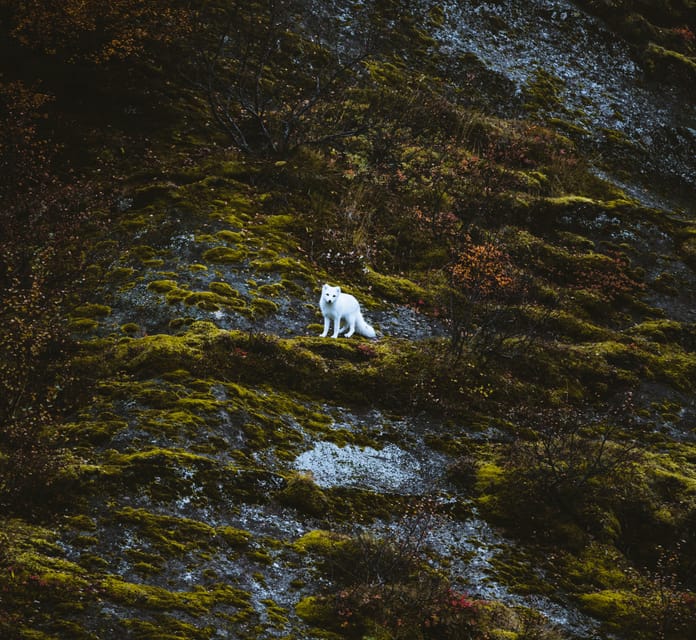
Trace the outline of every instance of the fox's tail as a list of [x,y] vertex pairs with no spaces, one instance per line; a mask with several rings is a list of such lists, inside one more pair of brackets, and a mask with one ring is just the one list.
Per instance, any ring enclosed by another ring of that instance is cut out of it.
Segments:
[[356,325],[356,332],[365,337],[370,338],[376,338],[376,333],[373,327],[365,322],[364,318],[360,315],[357,320]]

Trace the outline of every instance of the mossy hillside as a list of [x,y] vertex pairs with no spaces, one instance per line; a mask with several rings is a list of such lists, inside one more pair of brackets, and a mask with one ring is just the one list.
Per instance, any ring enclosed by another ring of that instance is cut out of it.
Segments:
[[[687,532],[691,529],[695,490],[693,481],[694,463],[694,448],[692,442],[669,443],[663,453],[646,453],[635,489],[622,504],[615,505],[614,510],[621,524],[621,537],[631,550],[631,557],[643,565],[660,567],[667,561],[670,569],[687,588],[694,590],[694,583],[689,574],[687,557],[691,554],[694,544],[692,535]],[[681,540],[682,554],[669,554],[664,551],[668,540]],[[655,539],[662,541],[663,549],[654,544]],[[650,537],[645,533],[651,531]]]
[[[71,633],[73,637],[91,637],[80,616],[87,615],[91,618],[90,629],[97,629],[109,622],[102,617],[98,603],[108,602],[122,610],[125,615],[116,625],[120,628],[148,628],[152,621],[159,620],[161,633],[166,629],[190,629],[190,637],[209,637],[212,628],[232,623],[242,635],[247,628],[250,639],[268,626],[285,627],[288,621],[282,616],[283,607],[265,602],[266,612],[274,612],[271,622],[260,620],[251,602],[248,590],[236,585],[241,579],[223,583],[212,568],[247,556],[250,566],[267,563],[278,546],[273,540],[253,539],[251,533],[228,525],[214,527],[192,519],[161,515],[125,506],[114,515],[113,522],[119,528],[110,534],[110,525],[106,522],[74,517],[65,527],[76,533],[86,530],[97,534],[91,546],[73,546],[78,540],[77,535],[63,535],[69,546],[56,544],[56,532],[42,531],[35,527],[5,523],[4,530],[12,533],[12,546],[6,550],[12,566],[7,575],[7,585],[14,594],[12,600],[5,600],[9,612],[18,606],[24,613],[31,612],[32,621],[25,626],[24,618],[11,617],[8,621],[14,630],[23,628],[28,635],[35,624],[41,626],[50,633]],[[166,566],[178,559],[186,558],[187,571],[201,575],[194,589],[161,576]],[[120,566],[119,575],[107,573],[113,562]],[[61,559],[67,549],[76,562]],[[95,551],[104,559],[95,565]],[[159,637],[152,625],[150,637]],[[22,601],[22,597],[30,598],[34,604]]]
[[[548,378],[559,380],[558,397],[567,392],[567,378],[576,378],[578,399],[592,394],[591,388],[607,391],[615,380],[636,380],[630,374],[637,364],[668,370],[679,358],[658,363],[651,358],[651,341],[638,348],[636,357],[621,345],[621,333],[576,316],[570,309],[561,314],[568,339],[580,335],[586,343],[574,352],[564,346],[539,344],[516,366],[517,384],[511,386],[508,372],[493,366],[483,381],[464,366],[462,372],[451,369],[446,377],[437,372],[432,356],[439,351],[434,344],[427,349],[389,338],[362,350],[360,340],[328,342],[317,338],[281,339],[223,331],[213,325],[192,324],[178,335],[135,338],[115,345],[113,370],[125,370],[130,380],[115,388],[113,400],[135,397],[142,406],[132,416],[151,433],[158,431],[164,445],[171,437],[196,448],[195,433],[213,430],[221,411],[230,414],[229,400],[221,401],[211,391],[216,385],[241,391],[248,398],[250,384],[264,386],[263,394],[279,387],[285,390],[269,400],[264,411],[272,416],[287,411],[286,393],[301,394],[317,401],[326,395],[355,404],[356,389],[364,400],[390,406],[419,406],[437,412],[440,401],[433,402],[446,387],[458,390],[446,401],[461,411],[473,395],[479,408],[487,405],[487,398],[473,388],[493,388],[493,397],[511,402],[529,392],[532,384],[539,389],[533,393],[548,394]],[[291,459],[302,447],[297,430],[287,429],[287,422],[267,417],[243,422],[235,431],[243,436],[243,442],[219,447],[221,440],[199,457],[154,450],[146,455],[127,452],[121,457],[107,457],[104,472],[117,481],[114,487],[139,486],[166,477],[168,489],[146,488],[150,499],[170,501],[194,494],[194,504],[202,505],[223,496],[254,502],[261,498],[266,476],[251,465],[251,455],[270,446],[278,457]],[[340,521],[348,513],[348,521],[368,521],[377,514],[386,517],[402,508],[400,500],[361,492],[340,490],[299,492],[280,485],[274,497],[297,512],[314,517],[321,515]],[[159,562],[153,557],[134,562],[133,575],[157,576]],[[505,504],[491,491],[481,494],[481,507]],[[212,487],[223,473],[235,478],[222,492]],[[559,540],[567,540],[565,517],[554,524]],[[243,411],[259,414],[260,408],[246,399],[241,404]],[[572,254],[548,253],[566,260],[567,270],[575,268]],[[232,465],[209,461],[226,450]],[[675,374],[669,379],[680,385],[686,377]],[[572,244],[590,250],[589,243],[576,240]],[[317,435],[326,428],[325,419],[320,419]],[[203,494],[195,495],[194,485],[204,487]],[[178,415],[168,407],[176,405],[184,412]],[[524,580],[507,578],[519,588]],[[165,558],[178,547],[170,543]],[[530,378],[529,371],[539,372]]]
[[216,546],[221,546],[220,541],[227,543],[236,548],[246,546],[252,536],[249,532],[239,530],[229,526],[215,527],[191,519],[153,514],[143,509],[126,508],[121,509],[114,514],[115,521],[130,527],[139,529],[142,535],[150,539],[158,552],[166,557],[183,554],[194,548],[200,553],[209,552]]
[[510,221],[517,221],[519,226],[541,237],[555,237],[563,241],[565,231],[590,237],[594,241],[607,241],[607,232],[617,228],[622,222],[631,227],[652,219],[657,212],[646,208],[623,193],[613,191],[610,184],[602,182],[602,186],[606,191],[599,193],[582,193],[582,191],[564,190],[554,196],[528,197],[517,197],[511,201]]
[[33,630],[42,627],[49,633],[75,633],[75,637],[88,637],[84,626],[70,621],[75,617],[80,617],[94,598],[94,590],[98,579],[75,563],[64,558],[63,548],[58,544],[55,533],[22,522],[3,520],[3,542],[4,560],[8,564],[0,576],[4,593],[3,604],[5,614],[0,622],[0,630],[10,638],[19,633],[31,634]]
[[[507,527],[512,525],[518,534],[526,530],[532,542],[526,546],[530,556],[522,562],[520,552],[509,552],[510,558],[498,557],[496,562],[499,578],[507,581],[516,590],[537,592],[548,589],[574,594],[591,614],[609,620],[610,628],[616,630],[630,621],[621,616],[630,616],[632,625],[645,621],[646,610],[653,616],[659,615],[654,609],[659,579],[649,583],[635,567],[647,564],[661,567],[664,560],[657,550],[683,535],[688,517],[679,505],[693,505],[693,482],[689,479],[693,462],[685,462],[685,474],[681,475],[670,461],[671,457],[647,454],[638,464],[638,475],[632,475],[633,489],[631,497],[607,494],[589,511],[573,515],[570,504],[553,506],[546,500],[526,507],[524,512],[516,512],[514,505],[529,502],[522,496],[529,488],[516,477],[509,477],[509,470],[493,462],[479,464],[476,474],[477,503],[487,516]],[[610,608],[601,612],[594,607],[596,590],[628,592],[634,595],[630,608],[621,614]],[[678,580],[689,585],[688,570],[673,557],[669,569],[681,576]],[[542,584],[537,584],[539,566],[545,570]],[[674,599],[680,600],[678,588],[672,585]],[[683,448],[687,459],[692,446]],[[678,616],[686,615],[689,604]],[[684,602],[691,602],[687,590]],[[654,632],[646,630],[646,638]]]
[[[314,410],[307,411],[305,401],[288,405],[287,400],[278,406],[281,394],[266,398],[268,391],[258,395],[237,383],[195,378],[177,360],[174,365],[150,368],[139,361],[134,369],[145,381],[123,377],[101,387],[102,400],[94,408],[106,415],[114,410],[123,411],[124,401],[130,405],[135,424],[154,435],[157,431],[164,442],[174,439],[189,443],[196,431],[205,427],[206,415],[214,415],[223,408],[230,413],[230,404],[244,407],[244,412],[275,411],[287,415],[287,406],[293,406],[299,422],[306,423],[326,437],[327,418]],[[94,486],[101,494],[111,486],[120,494],[125,486],[130,491],[136,490],[148,500],[168,502],[189,496],[193,505],[201,507],[225,496],[246,502],[259,500],[263,483],[251,488],[247,483],[256,472],[242,468],[249,459],[236,456],[234,466],[219,466],[207,457],[175,449],[174,448],[118,453],[106,450]],[[116,521],[141,538],[150,540],[147,554],[132,554],[131,574],[134,578],[159,581],[166,559],[184,554],[191,559],[216,553],[217,547],[210,542],[211,531],[200,523],[163,517],[127,507],[118,512]],[[387,517],[401,500],[358,491],[329,491],[322,515],[338,519],[369,520],[379,515]],[[109,584],[109,599],[129,605],[131,596],[140,598],[143,610],[176,609],[187,615],[196,611],[205,612],[190,595],[162,592],[157,588],[135,589],[128,584]],[[187,346],[183,349],[149,335],[118,346],[126,362],[131,362],[133,342],[142,341],[141,346],[146,349],[153,347],[159,356],[154,360],[159,363],[164,344],[173,351],[181,352],[185,361],[197,362],[206,349],[205,340],[226,334],[210,327],[193,326],[190,335],[174,337]],[[355,344],[310,339],[309,344],[323,354],[320,358],[346,359],[352,364],[369,362],[375,358],[373,351],[362,353]],[[94,551],[102,546],[97,540],[85,541],[85,566],[93,566]],[[222,475],[245,479],[241,484],[228,481],[223,492],[210,490],[214,483],[219,484]],[[195,412],[188,420],[174,419],[173,404]],[[265,341],[242,345],[266,354],[273,345]],[[268,445],[268,431],[258,441],[249,443],[250,453]],[[167,628],[182,628],[186,623],[168,614],[165,618]],[[133,628],[148,629],[146,620],[133,617]],[[292,507],[307,513],[306,503],[292,499]],[[261,547],[253,556],[254,563],[267,555]],[[158,424],[159,418],[176,425],[173,429]],[[353,441],[353,435],[345,433],[338,441]],[[237,351],[237,357],[245,361],[251,355]],[[115,370],[123,369],[123,362],[114,362]],[[284,502],[285,489],[277,497]],[[245,422],[242,431],[249,433]],[[160,380],[148,376],[162,375]],[[224,388],[226,399],[220,400]],[[316,514],[320,511],[314,508],[309,511]],[[209,482],[205,477],[218,478]]]
[[[162,449],[153,448],[133,453],[118,454],[107,450],[98,467],[87,467],[80,473],[82,493],[103,495],[112,493],[116,499],[125,491],[136,491],[144,500],[155,500],[167,503],[184,499],[196,509],[209,509],[220,500],[266,503],[271,498],[304,514],[341,521],[372,521],[405,507],[403,497],[396,495],[382,495],[374,492],[340,488],[321,490],[307,477],[294,473],[270,473],[257,466],[260,457],[269,465],[273,459],[290,462],[302,449],[301,439],[284,437],[278,444],[275,437],[267,438],[263,429],[253,430],[246,423],[242,430],[246,439],[239,449],[229,450],[207,448],[205,455],[196,455],[172,448]],[[344,431],[321,433],[322,438],[343,443],[361,442],[379,446],[375,440]],[[189,445],[190,450],[196,450],[196,445]],[[288,450],[289,442],[295,446]],[[176,551],[174,544],[169,552]]]
[[85,303],[74,308],[68,322],[69,328],[78,333],[90,333],[99,327],[99,321],[103,319],[111,313],[111,308],[107,305],[92,303]]
[[112,578],[107,578],[102,585],[105,591],[114,601],[127,605],[140,607],[150,610],[163,610],[180,609],[186,613],[196,616],[208,611],[217,604],[228,604],[239,608],[247,606],[248,598],[246,594],[227,586],[221,586],[211,589],[201,588],[188,592],[173,592],[169,590],[139,584],[131,583]]
[[[271,336],[258,338],[241,332],[219,330],[213,323],[195,323],[186,332],[175,336],[163,334],[131,340],[116,345],[116,367],[135,373],[139,376],[148,375],[157,376],[180,370],[203,375],[215,368],[228,382],[237,381],[258,384],[270,384],[285,381],[286,385],[303,392],[329,385],[337,389],[336,376],[356,376],[352,372],[357,368],[368,368],[373,361],[373,352],[362,352],[357,341],[346,344],[338,343],[335,348],[357,363],[343,360],[338,371],[332,375],[326,375],[330,365],[327,360],[312,349],[323,350],[326,346],[325,341],[316,338],[278,339]],[[340,396],[350,394],[348,390]],[[296,375],[302,369],[303,375]],[[386,349],[381,352],[388,355]]]
[[[79,551],[78,563],[91,571],[119,566],[119,576],[106,575],[100,579],[100,597],[128,610],[126,625],[147,628],[148,620],[159,619],[168,626],[183,628],[188,624],[197,630],[195,636],[222,624],[233,624],[242,637],[251,637],[269,627],[284,628],[289,623],[282,613],[283,607],[269,601],[261,603],[261,610],[253,600],[248,586],[261,578],[262,572],[274,559],[280,560],[282,542],[227,524],[213,526],[200,520],[154,513],[146,509],[123,506],[109,517],[97,523],[99,534],[92,546]],[[215,516],[229,523],[229,515],[224,511]],[[95,566],[94,559],[97,552],[103,560],[101,564]],[[102,621],[97,613],[93,623],[100,625]]]
[[[261,340],[239,333],[222,331],[211,324],[195,324],[186,332],[177,336],[149,336],[117,345],[119,367],[141,374],[162,375],[182,369],[196,375],[205,375],[207,365],[213,365],[227,379],[252,384],[279,384],[295,391],[312,395],[330,393],[339,400],[354,401],[356,388],[364,389],[368,398],[385,398],[391,401],[420,401],[434,380],[425,378],[427,370],[435,374],[440,385],[445,380],[432,369],[440,357],[436,345],[429,351],[413,349],[408,343],[388,339],[364,349],[359,341],[338,341],[334,344],[315,338],[279,339],[269,337]],[[613,380],[636,381],[636,367],[652,378],[664,381],[683,391],[691,388],[694,363],[691,353],[683,349],[603,330],[567,314],[550,316],[550,328],[564,327],[565,334],[585,341],[573,347],[540,343],[523,353],[516,369],[528,381],[547,379],[577,379],[581,384],[608,385]],[[461,400],[471,395],[474,373],[465,365],[450,377],[452,385],[457,379],[464,391]],[[497,372],[494,368],[486,375],[495,389]],[[372,386],[370,380],[381,380],[379,389]],[[411,377],[408,372],[420,369],[422,374]],[[400,369],[403,373],[392,378],[391,373]]]
[[[224,495],[246,500],[265,501],[268,496],[262,485],[275,477],[259,468],[253,457],[291,461],[305,448],[308,439],[320,438],[340,445],[357,444],[380,446],[376,436],[384,431],[382,425],[366,423],[359,431],[334,426],[333,416],[307,398],[265,388],[257,390],[216,379],[197,379],[179,368],[162,374],[170,380],[141,381],[125,378],[103,385],[92,411],[98,419],[84,419],[67,434],[103,447],[113,434],[113,443],[96,460],[97,466],[85,466],[80,472],[84,491],[116,492],[137,487],[152,499],[173,500],[186,495],[193,496],[193,504],[203,505]],[[344,515],[365,509],[369,502],[378,503],[379,497],[332,493],[326,506],[329,512]],[[364,361],[372,357],[345,345],[343,349],[352,360]],[[123,423],[112,419],[117,412],[125,417]],[[313,341],[327,347],[326,341]],[[284,489],[280,497],[288,494],[289,489]],[[245,352],[244,360],[252,356]]]
[[563,101],[558,97],[563,89],[563,82],[544,69],[538,68],[533,77],[528,83],[525,89],[526,100],[523,107],[528,111],[535,113],[541,110],[555,112],[559,111],[564,112]]
[[[403,341],[388,339],[364,352],[359,347],[361,341],[338,341],[334,344],[316,338],[280,339],[225,332],[211,326],[193,325],[178,336],[145,336],[115,345],[114,371],[124,369],[133,380],[121,386],[113,395],[121,401],[135,397],[142,406],[134,416],[139,427],[164,439],[190,443],[200,431],[213,430],[219,410],[229,411],[227,403],[217,400],[206,383],[214,370],[220,383],[248,391],[249,383],[285,390],[269,400],[265,411],[278,416],[287,410],[287,390],[305,395],[315,401],[326,395],[354,403],[356,390],[368,401],[394,407],[416,401],[434,411],[437,404],[424,401],[426,394],[447,388],[443,377],[434,382],[427,376],[434,370],[415,367],[414,363],[427,363],[428,357]],[[192,456],[185,449],[172,451],[168,444],[166,449],[105,457],[103,475],[118,479],[114,487],[141,488],[151,483],[144,493],[150,500],[169,501],[192,496],[201,505],[218,498],[249,502],[259,501],[264,482],[246,484],[246,480],[265,476],[247,467],[249,457],[235,454],[232,468],[209,462],[208,454]],[[211,606],[226,605],[225,615],[253,617],[241,593],[223,591],[212,596],[151,586],[134,587],[137,583],[106,582],[109,599],[134,609],[126,628],[149,634],[158,633],[147,620],[151,611],[165,612],[164,627],[180,634],[191,624],[176,616],[205,616]],[[592,329],[586,331],[589,340],[577,353],[577,362],[553,359],[559,353],[569,354],[572,349],[546,353],[548,370],[559,374],[559,393],[570,375],[581,373],[588,381],[599,372],[608,387],[618,371],[630,382],[636,365],[663,369],[665,378],[678,385],[686,384],[689,368],[688,359],[681,361],[679,349],[664,362],[654,361],[648,348],[640,347],[636,357],[620,343],[606,340],[606,333]],[[149,538],[165,560],[185,551],[193,556],[210,552],[210,543],[200,528],[182,523],[180,532],[173,521],[153,519],[153,525],[132,527]],[[291,456],[300,449],[300,442],[289,442],[287,436],[279,435],[279,423],[264,417],[255,426],[251,420],[240,426],[246,439],[245,453],[253,454],[278,438],[273,445]],[[385,517],[394,512],[399,501],[366,494],[350,496],[349,520],[357,521],[376,511]],[[338,521],[341,511],[329,508],[340,492],[328,491],[318,505],[293,497],[286,504],[306,515],[325,514]],[[629,628],[629,619],[582,596],[579,601],[591,612],[614,623],[615,628]],[[159,562],[152,558],[134,561],[132,574],[157,579]],[[212,488],[223,473],[239,478],[220,493]],[[163,392],[151,378],[177,380],[181,387]],[[199,499],[194,488],[205,475],[212,478],[202,483],[208,496]],[[264,544],[255,557],[262,564],[272,557]],[[452,395],[448,402],[464,404],[468,394]],[[403,378],[404,371],[415,372],[416,385]],[[243,411],[260,411],[245,399]],[[193,637],[205,633],[197,621]],[[107,426],[123,432],[123,423]],[[588,392],[584,384],[578,386],[580,395]],[[620,577],[606,585],[620,585]],[[193,474],[192,479],[181,473],[182,469]],[[154,486],[163,479],[167,488]],[[545,355],[542,347],[533,356]],[[133,522],[132,514],[121,521]],[[243,626],[240,617],[233,624]],[[99,492],[105,487],[99,479]],[[495,370],[488,378],[495,381]],[[517,390],[528,389],[528,383]]]
[[651,344],[607,342],[600,342],[578,348],[578,354],[591,352],[595,363],[605,362],[601,369],[614,368],[620,376],[628,381],[633,377],[637,383],[638,377],[632,372],[637,369],[649,379],[654,378],[667,382],[675,388],[682,390],[688,390],[693,388],[693,384],[696,361],[693,353],[686,352],[678,348],[670,350],[654,348]]
[[[180,341],[196,340],[190,336],[169,337],[164,341],[175,353],[192,356],[183,363],[189,367],[182,370],[180,357],[173,364],[162,357],[161,345],[156,336],[147,337],[139,347],[129,343],[124,352],[126,359],[119,367],[132,363],[132,348],[149,350],[154,345],[158,378],[143,381],[137,376],[129,376],[102,385],[90,413],[104,418],[109,425],[117,410],[123,415],[122,403],[128,399],[126,414],[129,421],[137,423],[140,429],[151,437],[188,442],[212,435],[220,429],[220,419],[226,424],[229,437],[253,421],[265,426],[268,437],[273,438],[273,431],[301,430],[316,436],[333,437],[344,441],[353,437],[348,432],[331,427],[333,419],[314,403],[303,397],[272,390],[263,380],[261,389],[241,385],[227,378],[243,379],[247,377],[244,367],[254,368],[254,363],[247,365],[246,361],[264,355],[269,359],[274,355],[275,343],[258,343],[244,334],[236,334],[232,341],[231,333],[207,327],[207,336],[216,343],[198,353],[193,350],[187,354],[178,345]],[[363,363],[373,358],[371,353],[366,354],[356,346],[341,345],[348,360]],[[199,369],[203,373],[213,373],[199,363],[203,351],[213,364],[213,371],[220,377],[210,378],[197,378],[187,371]],[[216,369],[215,351],[222,348],[229,361],[224,369]],[[325,367],[317,356],[300,354],[300,359],[315,357],[322,374]],[[143,371],[139,354],[136,358],[138,373]],[[297,350],[290,340],[287,352],[293,353]],[[312,343],[329,347],[325,342],[312,339]],[[324,357],[336,357],[336,350],[326,353]],[[193,335],[201,336],[199,327],[194,327]],[[284,346],[278,357],[287,357]],[[96,420],[95,427],[102,429]]]
[[[249,612],[248,595],[242,590],[223,584],[183,591],[174,591],[154,586],[130,582],[116,575],[94,574],[81,567],[78,563],[64,559],[65,547],[56,544],[56,533],[25,525],[15,521],[5,521],[3,529],[12,535],[11,544],[5,551],[12,567],[3,574],[3,581],[13,598],[4,601],[10,616],[1,623],[12,638],[18,630],[24,637],[36,637],[32,630],[41,625],[49,634],[66,635],[88,638],[93,636],[82,618],[83,614],[92,615],[98,610],[98,602],[105,600],[132,609],[153,612],[170,612],[168,624],[174,625],[178,615],[191,616],[188,623],[193,630],[199,627],[198,618],[213,611],[228,609],[228,615]],[[177,626],[186,624],[178,619]]]
[[[643,541],[658,538],[668,546],[687,532],[693,470],[688,447],[668,449],[662,461],[644,461],[636,493],[623,503],[601,492],[595,510],[551,509],[514,480],[506,444],[529,436],[509,413],[521,403],[543,406],[570,402],[600,408],[620,388],[652,383],[684,395],[662,412],[678,416],[692,388],[693,365],[688,326],[669,325],[642,301],[640,286],[618,299],[573,278],[580,270],[605,273],[610,248],[630,258],[633,280],[647,285],[633,267],[651,230],[636,223],[644,212],[615,189],[553,152],[577,153],[569,139],[527,144],[520,124],[448,104],[446,92],[432,100],[422,87],[440,85],[429,73],[416,83],[404,64],[373,63],[366,67],[374,81],[397,89],[375,91],[398,107],[398,122],[388,121],[380,140],[364,133],[330,151],[317,146],[280,160],[248,160],[228,152],[167,169],[145,172],[129,184],[133,202],[114,219],[118,244],[95,252],[86,299],[111,313],[74,316],[74,328],[83,332],[81,369],[99,381],[94,399],[75,414],[63,437],[82,459],[76,467],[67,533],[77,572],[96,576],[120,622],[92,616],[93,627],[146,638],[207,637],[222,627],[239,637],[308,636],[294,614],[326,629],[312,635],[347,635],[328,614],[311,569],[327,546],[319,534],[285,545],[299,531],[322,526],[328,538],[359,523],[390,522],[407,510],[407,498],[356,488],[323,488],[290,467],[295,457],[318,440],[376,446],[389,442],[413,444],[410,421],[385,431],[379,422],[335,426],[345,409],[423,415],[430,440],[452,455],[472,455],[465,480],[445,489],[453,513],[465,519],[472,492],[481,511],[534,552],[515,552],[498,566],[497,577],[518,591],[570,595],[617,630],[634,630],[633,621],[599,602],[641,584],[632,578],[651,558]],[[305,335],[317,329],[316,288],[324,280],[341,283],[371,309],[385,309],[384,300],[434,309],[446,298],[447,268],[458,250],[435,225],[424,229],[415,212],[430,216],[439,205],[465,226],[471,222],[489,232],[531,272],[533,295],[510,316],[535,331],[506,338],[489,354],[466,344],[458,361],[449,357],[447,340],[325,340]],[[551,110],[571,118],[562,108],[563,87],[542,71],[528,90],[536,114]],[[309,563],[303,586],[289,600],[274,575],[293,572],[300,561]],[[522,614],[513,625],[486,619],[491,638],[522,635]],[[549,563],[544,581],[534,571],[535,558],[565,557],[561,566]],[[355,93],[340,108],[349,115],[364,107]],[[256,594],[242,575],[270,585]],[[373,617],[372,635],[393,635]],[[641,550],[632,556],[618,554],[616,544]],[[419,105],[440,104],[437,119]],[[667,438],[654,436],[651,442],[665,449]],[[587,135],[565,124],[567,136]],[[473,158],[487,148],[489,155],[479,164]],[[416,176],[404,182],[394,169]],[[289,329],[290,309],[300,317]],[[294,615],[298,629],[283,627]],[[483,95],[466,98],[486,105]],[[262,523],[248,513],[265,513]]]
[[[179,316],[209,319],[222,311],[252,321],[278,313],[278,303],[287,299],[287,294],[314,288],[319,280],[305,262],[294,257],[297,240],[291,234],[293,227],[287,214],[266,213],[271,195],[222,176],[207,176],[163,189],[153,189],[157,197],[143,211],[138,208],[141,199],[134,197],[131,209],[125,218],[137,216],[140,223],[138,234],[139,245],[134,245],[123,239],[116,263],[100,269],[115,276],[98,284],[105,299],[112,299],[111,285],[118,281],[119,291],[129,291],[128,298],[141,306],[145,304],[152,308],[150,326],[155,321],[159,328]],[[76,315],[75,330],[92,331],[99,317],[88,320]],[[103,326],[111,329],[119,319],[124,325],[132,319],[119,309]],[[172,306],[172,310],[158,307],[161,300]],[[113,261],[113,248],[103,256]]]
[[[534,612],[521,607],[512,608],[497,602],[471,599],[467,604],[476,622],[471,623],[471,618],[457,619],[456,612],[449,612],[447,606],[456,607],[462,596],[446,582],[446,576],[433,571],[432,565],[440,560],[431,550],[427,560],[412,547],[409,540],[396,538],[372,538],[365,534],[352,537],[323,530],[312,530],[296,541],[294,545],[300,553],[308,553],[316,558],[323,573],[331,577],[333,590],[318,596],[313,595],[302,598],[295,607],[296,614],[307,623],[316,627],[314,632],[319,637],[350,637],[368,632],[375,637],[393,638],[405,633],[410,637],[426,637],[433,628],[444,637],[450,637],[452,623],[459,632],[470,624],[486,629],[486,638],[517,638],[519,630],[532,628],[548,637],[556,637],[545,619]],[[374,571],[383,576],[396,566],[413,566],[414,572],[389,582],[392,590],[375,595]],[[438,615],[424,624],[422,612],[432,605],[438,609]],[[411,616],[405,609],[414,597],[420,602]],[[438,586],[445,589],[446,603],[439,603]],[[457,620],[451,622],[449,616]]]
[[622,2],[617,5],[609,7],[597,2],[582,2],[588,9],[606,19],[613,29],[637,47],[640,52],[639,59],[649,73],[653,75],[667,76],[680,80],[692,77],[694,62],[693,33],[688,28],[690,5],[682,2],[674,3],[657,2],[653,3],[640,3],[635,6]]
[[[273,315],[279,311],[277,296],[287,282],[288,287],[292,281],[306,281],[308,277],[307,269],[298,262],[286,262],[276,259],[269,262],[257,259],[255,265],[262,269],[270,268],[287,270],[292,279],[288,280],[283,276],[279,281],[272,284],[264,284],[258,289],[270,293],[269,287],[273,285],[273,301],[264,296],[253,300],[245,306],[241,304],[243,296],[227,295],[231,291],[222,289],[227,283],[220,280],[218,285],[215,281],[208,283],[212,290],[205,291],[201,290],[188,292],[187,286],[174,286],[165,280],[154,280],[149,284],[150,289],[156,289],[160,283],[167,283],[164,295],[177,304],[189,302],[189,310],[195,307],[196,313],[203,312],[214,313],[224,309],[229,309],[257,319],[269,314]],[[560,205],[560,200],[553,206],[563,206],[555,216],[561,215],[560,211],[573,210],[578,206],[589,206],[602,211],[601,201],[578,198],[572,198]],[[293,226],[284,215],[267,216],[271,223],[264,223],[261,215],[258,229],[269,231],[263,227],[271,227],[273,238],[277,237],[276,228],[286,229]],[[404,284],[407,280],[403,278],[402,289],[394,288],[383,294],[395,299],[414,298],[422,299],[424,290],[415,288],[403,289]],[[582,262],[575,256],[564,257],[559,268],[572,272],[580,267],[593,267],[595,259],[589,257]],[[248,230],[239,231],[223,230],[213,235],[209,234],[204,238],[218,237],[237,244],[243,235],[249,235]],[[603,316],[599,312],[603,307],[601,300],[589,298],[581,304],[597,317]],[[371,286],[377,282],[377,275],[383,282],[385,277],[392,277],[372,271],[368,271],[367,285]],[[280,243],[287,249],[289,245],[290,236],[285,236]],[[619,208],[611,204],[610,209],[614,210]],[[542,255],[540,259],[545,259],[549,256]],[[228,247],[217,247],[226,251]],[[267,253],[274,250],[266,249]],[[559,254],[553,259],[558,260]]]
[[302,512],[310,515],[319,516],[326,513],[329,505],[329,501],[324,493],[316,484],[310,474],[304,473],[293,473],[288,477],[286,485],[278,496],[282,503],[295,508]]

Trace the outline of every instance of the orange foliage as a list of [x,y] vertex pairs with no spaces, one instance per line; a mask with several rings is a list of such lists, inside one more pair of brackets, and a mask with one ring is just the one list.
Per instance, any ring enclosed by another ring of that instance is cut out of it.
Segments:
[[34,194],[47,179],[46,172],[47,159],[51,154],[50,144],[40,136],[38,131],[39,125],[44,116],[43,107],[53,98],[33,87],[26,86],[20,81],[5,83],[0,82],[0,112],[4,114],[0,120],[0,198],[4,204],[0,217],[6,217],[8,209],[14,209],[22,199],[27,206],[33,206]]
[[191,13],[185,2],[173,2],[165,3],[154,0],[120,0],[116,3],[109,0],[5,0],[1,6],[11,14],[12,33],[25,47],[46,53],[60,55],[70,59],[85,58],[100,62],[113,59],[123,59],[143,53],[149,43],[156,42],[168,44],[190,31]]
[[81,269],[80,226],[88,214],[87,200],[100,197],[96,190],[89,191],[62,162],[58,167],[58,145],[45,134],[46,107],[53,99],[37,87],[16,81],[0,83],[0,200],[4,204],[0,210],[0,390],[0,508],[22,508],[30,494],[43,491],[53,480],[61,462],[54,440],[72,381],[67,364],[70,344],[61,310],[66,295],[65,282],[78,282]]
[[460,254],[457,261],[452,268],[451,273],[454,284],[461,287],[468,295],[475,294],[480,297],[488,298],[497,296],[504,292],[508,292],[515,288],[516,282],[514,267],[509,255],[502,249],[490,242],[486,242],[479,244],[468,242]]

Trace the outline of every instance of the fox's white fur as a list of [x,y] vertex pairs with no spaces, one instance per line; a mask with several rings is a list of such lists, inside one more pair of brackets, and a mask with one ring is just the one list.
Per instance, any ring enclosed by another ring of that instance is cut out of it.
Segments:
[[[323,284],[319,305],[324,318],[324,330],[321,336],[326,337],[329,332],[331,320],[334,324],[332,338],[337,338],[339,334],[348,329],[345,337],[349,338],[356,332],[368,338],[374,338],[376,334],[375,329],[364,321],[359,303],[353,295],[342,293],[340,287]],[[346,327],[341,328],[341,323],[344,319],[348,323]]]

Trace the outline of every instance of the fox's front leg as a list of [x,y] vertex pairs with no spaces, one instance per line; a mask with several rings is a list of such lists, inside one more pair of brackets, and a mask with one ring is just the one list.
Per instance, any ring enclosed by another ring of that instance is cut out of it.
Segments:
[[336,318],[334,321],[334,327],[333,338],[338,338],[339,334],[341,331],[340,327],[341,323],[341,318]]
[[328,334],[330,326],[330,320],[329,318],[325,316],[324,319],[324,329],[322,335],[321,333],[321,337],[326,337]]

